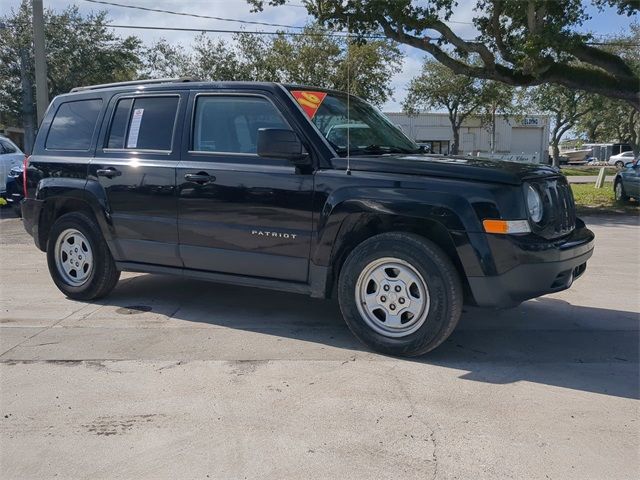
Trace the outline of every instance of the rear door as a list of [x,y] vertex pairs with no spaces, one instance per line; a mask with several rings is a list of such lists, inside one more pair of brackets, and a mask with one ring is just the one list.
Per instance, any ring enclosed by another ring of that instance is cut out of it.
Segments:
[[302,282],[307,282],[308,264],[312,223],[313,173],[299,171],[287,160],[260,157],[255,153],[258,128],[290,128],[293,124],[286,109],[266,92],[232,92],[221,90],[216,92],[192,92],[188,110],[189,121],[183,137],[183,159],[177,170],[179,214],[180,252],[186,268]]
[[110,102],[95,159],[90,163],[89,180],[99,183],[106,193],[110,217],[114,231],[114,252],[117,260],[168,266],[182,266],[178,250],[177,213],[177,203],[175,173],[179,157],[181,136],[177,125],[181,125],[187,96],[185,92],[164,90],[160,93],[130,93],[117,95]]

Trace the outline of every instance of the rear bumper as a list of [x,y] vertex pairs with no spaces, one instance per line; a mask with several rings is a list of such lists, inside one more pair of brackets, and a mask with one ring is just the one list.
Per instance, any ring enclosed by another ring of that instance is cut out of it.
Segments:
[[483,307],[504,308],[517,305],[525,300],[568,289],[585,271],[587,262],[593,253],[595,236],[582,222],[578,220],[577,227],[569,236],[558,242],[537,242],[510,236],[507,243],[501,242],[492,246],[492,251],[498,245],[501,251],[493,251],[494,258],[509,259],[508,263],[516,265],[499,275],[478,277],[468,277],[469,285],[476,304]]
[[28,198],[21,201],[21,210],[24,228],[33,238],[36,245],[39,249],[44,251],[43,247],[40,243],[40,238],[38,230],[40,215],[42,209],[43,201],[35,199]]

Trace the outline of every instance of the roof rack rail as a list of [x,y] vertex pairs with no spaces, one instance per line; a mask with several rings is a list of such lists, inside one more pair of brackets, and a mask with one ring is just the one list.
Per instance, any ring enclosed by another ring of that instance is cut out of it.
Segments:
[[75,92],[100,89],[121,86],[143,85],[167,83],[194,82],[200,79],[189,77],[181,77],[179,78],[165,78],[155,79],[141,80],[118,82],[94,85],[76,87],[71,89],[69,93]]

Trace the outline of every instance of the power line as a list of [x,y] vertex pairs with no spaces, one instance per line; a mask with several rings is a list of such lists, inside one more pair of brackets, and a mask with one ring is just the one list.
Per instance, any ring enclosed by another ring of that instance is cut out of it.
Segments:
[[[128,29],[155,30],[181,31],[192,32],[218,33],[241,34],[266,35],[303,36],[330,37],[348,38],[350,34],[344,33],[298,32],[272,31],[249,31],[237,29],[233,30],[225,29],[190,28],[184,27],[148,26],[134,25],[127,25],[105,24],[104,27]],[[597,46],[599,45],[616,46],[640,46],[638,43],[619,43],[597,42],[588,42],[585,44]],[[378,34],[370,34],[368,35],[358,35],[359,38],[370,39],[387,39],[388,37]],[[476,40],[465,39],[464,42],[472,42]],[[94,25],[96,24],[82,24],[86,26]],[[431,38],[431,40],[439,40],[439,38]]]
[[83,0],[90,3],[133,9],[158,13],[163,13],[167,14],[214,20],[246,24],[266,26],[296,29],[304,29],[304,26],[296,26],[272,23],[256,21],[233,19],[214,16],[180,12],[146,7],[134,5],[123,4],[101,0]]
[[[238,29],[233,30],[227,29],[190,28],[186,27],[145,26],[137,25],[128,25],[104,24],[104,27],[111,28],[154,30],[182,31],[191,32],[219,33],[242,34],[267,35],[305,36],[330,37],[348,38],[349,34],[343,33],[299,32],[271,31],[249,31]],[[384,35],[369,34],[371,35],[358,36],[366,39],[387,39]],[[85,23],[82,26],[91,26],[97,24]]]

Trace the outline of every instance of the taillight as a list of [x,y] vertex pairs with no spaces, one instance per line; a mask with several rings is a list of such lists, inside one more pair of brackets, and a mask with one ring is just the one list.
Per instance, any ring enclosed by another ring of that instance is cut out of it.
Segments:
[[23,180],[23,190],[24,198],[27,198],[28,191],[27,190],[27,173],[29,162],[29,158],[26,154],[23,161],[23,174],[22,172]]

